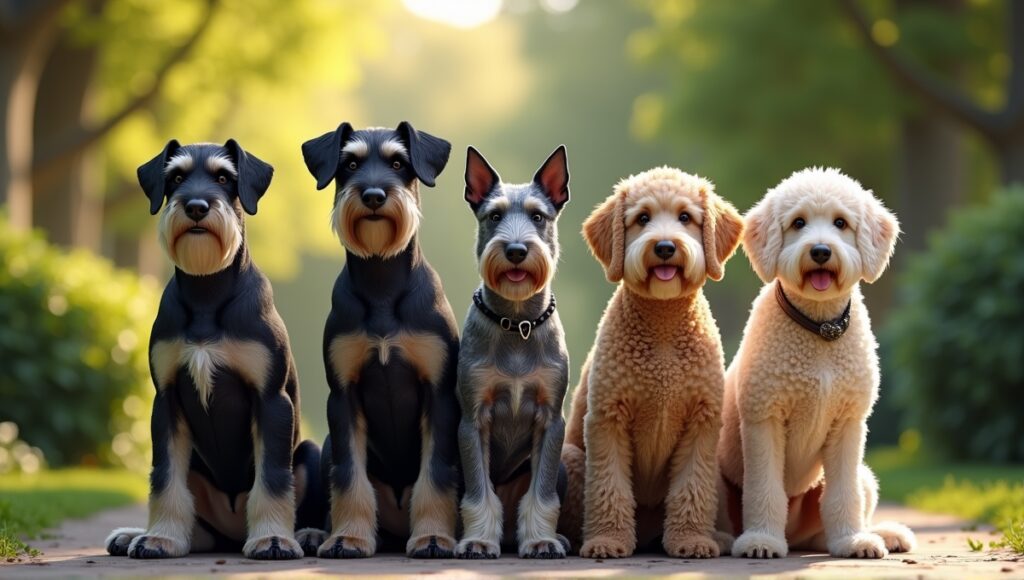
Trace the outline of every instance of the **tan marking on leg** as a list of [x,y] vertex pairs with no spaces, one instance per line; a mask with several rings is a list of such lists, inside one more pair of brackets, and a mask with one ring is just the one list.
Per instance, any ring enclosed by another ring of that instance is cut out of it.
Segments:
[[174,340],[158,341],[154,343],[150,350],[150,364],[156,385],[159,390],[166,389],[174,380],[181,363],[181,352],[183,341],[179,339]]
[[264,477],[265,461],[262,440],[254,424],[253,431],[255,467],[255,481],[246,503],[247,523],[247,539],[242,553],[251,558],[269,549],[276,539],[282,553],[273,559],[302,558],[303,550],[294,537],[295,503],[294,486],[280,495],[276,495],[266,488]]
[[422,446],[420,471],[412,491],[410,515],[412,530],[411,536],[407,544],[407,554],[411,555],[428,547],[432,538],[436,543],[437,547],[454,555],[455,545],[455,533],[457,510],[456,489],[441,490],[436,487],[430,473],[430,464],[434,449],[434,443],[427,419],[421,421]]
[[366,419],[361,413],[356,418],[351,439],[350,452],[353,458],[353,476],[350,488],[339,493],[331,487],[331,536],[321,545],[318,554],[322,557],[333,548],[336,542],[343,541],[346,548],[361,550],[364,556],[372,556],[376,549],[377,517],[377,499],[366,471]]
[[400,332],[391,339],[391,344],[397,348],[404,359],[414,366],[417,370],[420,380],[434,386],[438,385],[441,379],[447,363],[447,350],[445,341],[439,336],[431,333]]
[[374,345],[364,332],[360,332],[336,336],[331,342],[328,352],[331,369],[341,384],[347,386],[359,380],[361,370],[367,359]]
[[169,459],[167,485],[162,492],[149,495],[149,521],[146,534],[134,538],[129,548],[129,555],[141,541],[148,549],[162,549],[166,556],[175,557],[187,555],[191,545],[191,534],[195,518],[195,511],[193,498],[188,488],[187,479],[192,450],[190,430],[183,420],[179,420],[177,428],[168,442],[168,455]]

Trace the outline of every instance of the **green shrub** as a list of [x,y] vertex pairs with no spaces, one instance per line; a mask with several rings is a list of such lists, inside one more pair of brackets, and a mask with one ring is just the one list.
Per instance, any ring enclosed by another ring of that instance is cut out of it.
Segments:
[[146,354],[151,322],[157,305],[156,289],[131,273],[115,269],[108,261],[84,251],[64,252],[49,245],[40,235],[13,232],[5,220],[0,219],[0,322],[0,420],[17,423],[21,440],[42,450],[49,465],[94,464],[123,465],[132,469],[145,469],[149,450],[148,410],[152,395]]
[[1024,190],[1018,189],[995,195],[988,206],[953,213],[949,227],[931,237],[928,251],[912,259],[902,282],[900,300],[881,336],[890,355],[887,365],[899,405],[906,410],[909,424],[921,430],[925,446],[950,458],[1001,461],[1024,461],[1024,404],[1020,401],[1024,380]]

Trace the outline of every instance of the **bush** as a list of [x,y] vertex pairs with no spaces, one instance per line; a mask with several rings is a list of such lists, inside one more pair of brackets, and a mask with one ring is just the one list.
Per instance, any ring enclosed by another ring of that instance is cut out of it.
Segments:
[[156,289],[131,273],[115,269],[108,261],[84,251],[67,253],[50,246],[39,235],[13,232],[5,220],[0,219],[0,338],[0,420],[17,423],[21,440],[42,450],[49,465],[90,464],[122,465],[138,470],[148,466],[149,436],[147,410],[152,397],[147,358],[148,338],[157,303]]
[[981,459],[997,461],[1024,461],[1024,406],[1020,399],[1024,378],[1024,190],[1018,189],[995,195],[988,206],[956,213],[947,229],[933,236],[927,252],[912,259],[901,285],[900,305],[893,313],[881,337],[891,357],[888,363],[899,405],[906,410],[909,423],[921,430],[926,447],[955,459]]

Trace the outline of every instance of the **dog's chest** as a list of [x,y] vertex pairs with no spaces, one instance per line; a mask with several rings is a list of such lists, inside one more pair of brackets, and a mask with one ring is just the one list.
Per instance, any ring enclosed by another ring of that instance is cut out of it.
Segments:
[[199,395],[199,399],[204,408],[208,408],[215,391],[218,378],[222,373],[231,372],[255,390],[261,390],[265,387],[271,366],[271,353],[265,345],[256,341],[222,337],[217,339],[195,341],[180,339],[158,341],[151,346],[150,363],[159,388],[163,389],[172,384],[180,369],[186,372]]
[[360,330],[335,336],[330,342],[328,354],[332,369],[337,379],[345,386],[358,383],[367,365],[378,365],[387,369],[388,365],[405,363],[412,366],[419,380],[435,386],[439,383],[447,362],[447,350],[445,341],[437,334],[419,331],[405,330],[384,334],[376,334]]

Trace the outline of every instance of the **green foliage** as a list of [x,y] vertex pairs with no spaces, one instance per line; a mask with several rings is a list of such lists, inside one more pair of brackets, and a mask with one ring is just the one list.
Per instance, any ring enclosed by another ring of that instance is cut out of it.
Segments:
[[881,336],[891,354],[889,375],[895,385],[898,404],[907,411],[909,423],[921,430],[926,446],[957,459],[1004,461],[1024,461],[1024,406],[1019,404],[1020,385],[1024,383],[1024,305],[1020,293],[1024,285],[1024,262],[1019,257],[1024,244],[1024,191],[1017,190],[995,195],[988,206],[956,213],[947,229],[931,238],[929,251],[911,260],[902,282],[900,301]]
[[[942,486],[943,481],[949,478],[959,481],[968,481],[977,486],[993,486],[1002,481],[1024,481],[1024,465],[1005,465],[978,463],[949,463],[926,455],[923,451],[913,452],[897,448],[879,448],[868,451],[866,461],[878,478],[880,485],[880,496],[883,501],[908,503],[923,490],[934,490]],[[939,511],[948,511],[951,503]],[[960,513],[964,517],[970,517],[971,513]]]
[[17,423],[22,440],[41,449],[52,466],[87,463],[125,466],[142,470],[148,465],[149,439],[147,411],[152,395],[146,349],[156,303],[156,290],[129,272],[116,270],[105,260],[81,250],[68,254],[49,246],[39,235],[13,232],[5,220],[0,220],[0,321],[0,358],[4,363],[0,368],[0,419]]
[[973,552],[980,552],[984,547],[984,542],[968,537],[966,541],[970,550]]

